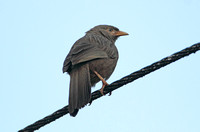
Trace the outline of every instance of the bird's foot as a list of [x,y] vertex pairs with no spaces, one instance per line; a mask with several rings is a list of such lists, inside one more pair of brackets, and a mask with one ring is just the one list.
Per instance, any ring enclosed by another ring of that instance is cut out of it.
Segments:
[[[99,90],[102,95],[104,95],[103,91],[105,86],[109,85],[99,73],[95,71],[93,71],[102,82],[102,84],[103,84],[101,89]],[[111,92],[108,94],[111,95]]]
[[[104,93],[103,93],[105,86],[106,86],[110,85],[104,80],[103,82],[102,80],[103,85],[101,89],[99,90],[102,95],[104,96]],[[110,95],[110,94],[109,93],[109,95]]]
[[100,91],[101,95],[105,96],[104,95],[102,87],[99,91]]

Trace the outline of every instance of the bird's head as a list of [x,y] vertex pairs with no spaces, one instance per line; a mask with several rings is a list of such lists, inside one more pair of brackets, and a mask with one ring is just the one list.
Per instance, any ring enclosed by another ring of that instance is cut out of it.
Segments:
[[121,31],[117,28],[113,26],[109,25],[98,25],[91,29],[87,32],[85,33],[93,33],[102,35],[107,38],[113,41],[116,41],[118,37],[128,35],[128,33]]

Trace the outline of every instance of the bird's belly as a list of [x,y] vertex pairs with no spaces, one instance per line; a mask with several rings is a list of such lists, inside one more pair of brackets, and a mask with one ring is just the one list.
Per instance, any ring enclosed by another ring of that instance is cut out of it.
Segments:
[[116,59],[112,59],[108,58],[109,59],[100,59],[94,60],[89,63],[90,70],[90,74],[91,84],[93,87],[97,82],[101,81],[100,80],[93,71],[95,71],[99,73],[104,79],[108,79],[110,77],[114,70],[116,66],[117,61],[117,57]]

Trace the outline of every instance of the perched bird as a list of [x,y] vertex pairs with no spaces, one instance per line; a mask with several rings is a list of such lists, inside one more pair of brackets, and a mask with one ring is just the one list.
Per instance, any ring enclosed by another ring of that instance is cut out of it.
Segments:
[[70,75],[70,79],[69,100],[69,107],[68,107],[70,115],[74,117],[77,115],[79,109],[83,107],[90,102],[91,98],[91,87],[101,80],[103,84],[102,89],[101,87],[100,91],[103,96],[103,91],[104,87],[109,84],[105,81],[109,78],[113,72],[116,66],[118,59],[118,51],[115,45],[115,42],[119,36],[129,35],[128,33],[121,31],[117,28],[113,26],[107,25],[98,25],[86,32],[86,35],[75,42],[65,60],[63,66],[63,73],[66,72]]

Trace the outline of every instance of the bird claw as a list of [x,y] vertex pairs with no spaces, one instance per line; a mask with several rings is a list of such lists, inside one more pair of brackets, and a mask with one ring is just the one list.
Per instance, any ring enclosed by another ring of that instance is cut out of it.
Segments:
[[[103,90],[105,89],[103,88],[102,88],[99,90],[102,96],[104,96]],[[108,96],[111,96],[112,95],[112,91],[111,93],[110,91]]]
[[[105,81],[106,82],[102,82],[103,84],[102,88],[99,90],[102,96],[104,96],[104,90],[105,86],[106,86],[110,85]],[[110,94],[109,93],[109,95],[110,95]]]
[[99,90],[102,96],[104,96],[103,90],[105,89],[102,88]]

